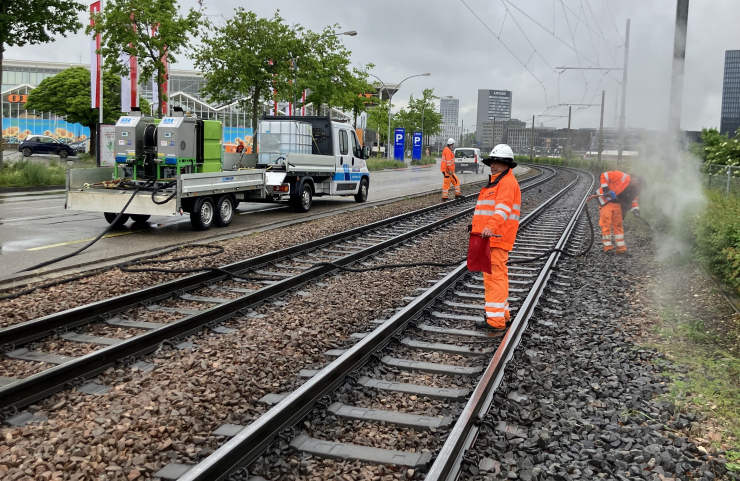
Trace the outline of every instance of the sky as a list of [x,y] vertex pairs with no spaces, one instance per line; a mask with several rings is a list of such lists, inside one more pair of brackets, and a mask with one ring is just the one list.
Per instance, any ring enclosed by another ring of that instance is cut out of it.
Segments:
[[[355,0],[238,0],[234,1],[204,0],[205,12],[216,22],[231,15],[236,5],[268,18],[278,9],[288,24],[300,24],[312,30],[321,30],[325,25],[338,24],[342,30],[357,30],[358,36],[341,38],[352,54],[352,65],[375,64],[372,72],[386,83],[396,83],[409,76],[429,72],[431,76],[408,79],[394,98],[394,110],[404,107],[410,95],[419,96],[424,88],[433,88],[437,96],[451,96],[460,99],[460,118],[467,130],[475,130],[478,89],[513,90],[512,117],[528,121],[536,114],[536,124],[557,127],[567,126],[567,103],[598,104],[591,107],[573,106],[572,127],[599,127],[601,91],[605,91],[604,126],[614,127],[621,97],[622,70],[561,70],[556,67],[623,67],[625,24],[631,18],[626,114],[627,127],[665,129],[667,125],[675,21],[676,0],[378,0],[369,3]],[[740,14],[740,3],[736,0],[694,0],[690,3],[681,127],[690,131],[719,125],[725,50],[740,49],[740,31],[736,24]],[[7,48],[5,58],[89,63],[89,41],[82,32],[46,45]],[[192,68],[192,61],[180,54],[176,68]],[[181,8],[198,7],[195,0],[181,0]]]

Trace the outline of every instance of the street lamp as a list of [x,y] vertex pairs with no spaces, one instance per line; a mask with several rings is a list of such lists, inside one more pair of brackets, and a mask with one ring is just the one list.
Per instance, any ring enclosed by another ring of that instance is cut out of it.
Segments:
[[[400,90],[401,85],[407,80],[411,78],[422,76],[430,76],[432,73],[426,73],[414,75],[408,77],[402,80],[397,86],[393,94],[390,93],[385,84],[380,78],[373,74],[368,72],[368,74],[374,77],[381,82],[381,83],[389,96],[389,108],[388,129],[387,144],[391,144],[390,143],[390,138],[392,107],[392,98],[398,90]],[[390,150],[389,145],[387,145],[386,157],[390,160]]]

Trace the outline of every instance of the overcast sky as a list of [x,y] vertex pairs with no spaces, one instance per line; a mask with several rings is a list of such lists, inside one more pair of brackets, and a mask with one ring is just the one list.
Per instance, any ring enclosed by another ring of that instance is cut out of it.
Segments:
[[[238,0],[234,2],[206,0],[206,14],[229,17],[237,4],[262,16],[271,16],[277,8],[288,23],[299,23],[315,31],[335,22],[344,30],[357,30],[356,37],[343,37],[355,65],[376,64],[373,73],[388,83],[395,83],[411,75],[428,72],[433,76],[409,79],[393,100],[396,110],[404,105],[410,94],[419,95],[424,88],[434,88],[437,95],[458,97],[466,130],[476,123],[477,89],[504,89],[513,91],[513,117],[524,120],[538,114],[537,123],[559,127],[567,126],[567,119],[549,116],[567,115],[567,107],[555,107],[562,103],[599,103],[601,89],[606,91],[605,126],[615,125],[615,101],[622,72],[559,70],[555,67],[623,66],[625,21],[631,19],[629,74],[627,94],[627,126],[654,129],[666,129],[675,19],[676,0],[463,0],[378,0],[371,2],[340,0]],[[681,128],[697,130],[704,126],[719,126],[725,49],[740,49],[740,3],[736,0],[693,0],[690,6]],[[76,62],[89,62],[89,41],[80,33],[48,45],[6,49],[6,58]],[[573,127],[598,127],[599,106],[580,110],[574,107]],[[176,67],[192,69],[192,63],[182,55]],[[197,4],[192,0],[182,0],[183,9]]]

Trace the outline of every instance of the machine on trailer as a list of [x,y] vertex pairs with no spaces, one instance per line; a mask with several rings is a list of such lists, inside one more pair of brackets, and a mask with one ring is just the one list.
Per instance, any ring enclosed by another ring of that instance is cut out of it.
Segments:
[[222,149],[221,122],[205,120],[185,115],[180,109],[172,116],[156,119],[136,113],[120,117],[115,127],[115,167],[92,169],[74,169],[67,171],[66,208],[72,210],[102,212],[110,223],[129,203],[118,222],[123,224],[130,218],[137,222],[143,222],[153,215],[181,215],[189,212],[192,225],[196,230],[206,230],[213,225],[224,227],[231,223],[237,205],[241,202],[291,202],[297,212],[308,212],[314,196],[353,196],[357,202],[366,202],[369,190],[369,173],[366,163],[369,153],[367,147],[362,147],[353,128],[347,124],[333,121],[328,117],[265,116],[261,118],[256,136],[259,154],[251,157],[238,154],[225,154]]

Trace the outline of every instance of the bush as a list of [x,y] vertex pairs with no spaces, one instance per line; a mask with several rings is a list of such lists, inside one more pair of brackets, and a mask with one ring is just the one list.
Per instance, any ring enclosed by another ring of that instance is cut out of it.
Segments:
[[422,159],[418,160],[413,160],[411,161],[411,165],[420,166],[431,165],[436,163],[435,159],[432,157],[422,157]]
[[403,168],[407,166],[404,162],[396,161],[395,160],[371,158],[366,161],[368,169],[372,171],[377,170],[399,168]]
[[14,162],[8,162],[0,172],[0,187],[26,187],[56,185],[64,185],[66,181],[66,169],[57,162],[51,162],[48,166],[43,164],[33,162],[25,160]]
[[736,291],[740,291],[740,198],[732,196],[725,198],[722,193],[708,190],[707,194],[709,205],[703,215],[695,217],[693,227],[696,245],[695,252],[697,257],[712,274],[716,275],[733,287]]

